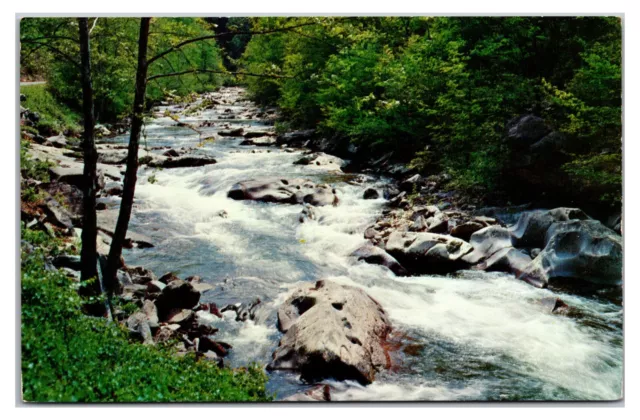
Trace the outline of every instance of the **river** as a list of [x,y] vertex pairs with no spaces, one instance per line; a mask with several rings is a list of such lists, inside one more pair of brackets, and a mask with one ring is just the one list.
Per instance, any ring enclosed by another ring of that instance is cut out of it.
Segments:
[[[219,324],[218,338],[234,346],[225,362],[236,367],[253,361],[267,365],[281,335],[276,328],[275,310],[294,285],[323,278],[363,288],[385,308],[395,329],[414,350],[397,355],[399,364],[389,371],[379,373],[371,386],[331,382],[333,400],[610,400],[622,397],[623,354],[622,341],[622,306],[609,300],[537,289],[506,274],[465,271],[448,276],[397,277],[385,268],[356,261],[348,255],[366,242],[362,233],[384,210],[385,199],[365,200],[361,196],[367,187],[381,189],[386,180],[369,176],[363,185],[352,185],[321,166],[292,164],[302,154],[275,147],[240,146],[241,137],[220,137],[199,147],[199,152],[214,156],[219,163],[197,168],[140,169],[131,227],[152,238],[155,248],[126,250],[124,256],[128,265],[144,265],[159,274],[172,270],[181,277],[197,274],[217,288],[204,294],[202,302],[213,301],[220,305],[260,298],[264,304],[255,321],[237,322],[229,311],[223,320],[210,319]],[[272,177],[302,177],[317,181],[330,181],[339,193],[340,205],[317,208],[318,219],[301,224],[298,219],[302,206],[239,201],[227,198],[227,192],[236,181]],[[273,129],[258,120],[217,120],[229,108],[236,116],[252,105],[241,98],[243,91],[238,88],[224,88],[216,95],[231,102],[189,117],[180,114],[180,121],[196,123],[211,119],[218,127],[204,128],[206,136],[216,133],[223,123],[255,129]],[[197,147],[201,136],[186,127],[176,127],[173,119],[159,116],[165,109],[177,112],[174,107],[160,107],[158,116],[146,122],[146,146]],[[278,372],[269,374],[269,390],[282,398],[306,388],[295,373]],[[581,317],[567,317],[549,313],[540,303],[542,297],[557,296],[581,312]],[[123,144],[129,139],[125,135],[112,139]],[[224,209],[229,217],[219,216]]]

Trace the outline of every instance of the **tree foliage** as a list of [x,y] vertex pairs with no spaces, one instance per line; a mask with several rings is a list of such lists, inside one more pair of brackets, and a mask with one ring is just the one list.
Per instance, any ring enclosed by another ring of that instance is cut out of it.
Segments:
[[381,153],[391,150],[423,171],[447,170],[459,186],[497,187],[505,183],[504,170],[509,164],[509,151],[504,136],[505,123],[515,116],[530,113],[541,115],[556,129],[584,146],[564,168],[580,189],[601,184],[601,197],[615,204],[620,201],[621,131],[621,24],[619,18],[597,17],[478,17],[460,18],[438,17],[386,17],[348,18],[329,17],[325,18],[252,18],[253,28],[277,27],[300,21],[314,20],[315,24],[290,32],[252,38],[239,62],[247,70],[286,76],[281,79],[262,80],[247,78],[245,84],[257,100],[280,104],[286,118],[295,126],[318,127],[328,135],[337,134],[364,149]]
[[[94,19],[89,19],[92,26],[91,42],[92,70],[96,116],[98,121],[108,121],[128,114],[133,104],[139,24],[139,18],[98,18],[94,26]],[[76,18],[24,18],[21,22],[21,67],[26,72],[39,72],[45,76],[50,90],[62,101],[78,109],[81,101],[81,90],[79,72],[79,50]],[[186,46],[154,63],[149,72],[150,76],[197,69],[206,69],[224,72],[220,52],[215,40],[206,40]],[[154,18],[151,25],[149,45],[150,56],[184,40],[212,33],[214,27],[201,18]],[[147,97],[150,103],[160,100],[169,92],[182,96],[194,92],[210,91],[221,85],[225,76],[221,74],[209,73],[205,74],[185,74],[179,77],[161,78],[153,80],[148,86]]]

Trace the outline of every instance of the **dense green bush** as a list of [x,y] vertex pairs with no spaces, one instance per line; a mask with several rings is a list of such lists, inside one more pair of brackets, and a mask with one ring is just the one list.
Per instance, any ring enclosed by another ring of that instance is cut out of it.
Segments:
[[21,282],[22,298],[21,316],[22,328],[22,393],[24,401],[39,402],[174,402],[219,401],[265,401],[270,399],[265,390],[266,374],[257,366],[240,369],[221,369],[211,362],[196,360],[193,355],[178,357],[167,347],[150,347],[130,342],[122,328],[104,319],[86,316],[81,313],[81,300],[77,292],[80,284],[71,280],[61,271],[50,271],[45,268],[45,255],[56,254],[59,244],[42,232],[31,231],[23,227],[22,234],[23,245]]

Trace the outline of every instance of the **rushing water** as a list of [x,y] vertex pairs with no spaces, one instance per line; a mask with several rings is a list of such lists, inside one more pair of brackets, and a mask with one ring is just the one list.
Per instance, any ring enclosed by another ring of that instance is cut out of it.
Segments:
[[[241,138],[217,137],[217,141],[200,146],[199,152],[214,156],[219,163],[202,167],[157,170],[140,169],[131,228],[152,237],[155,248],[126,251],[125,258],[130,265],[143,265],[157,272],[175,271],[181,277],[198,274],[217,288],[205,293],[202,301],[215,301],[219,306],[259,298],[265,303],[255,321],[235,322],[235,314],[225,312],[225,320],[209,319],[220,326],[218,337],[234,346],[227,360],[233,367],[251,362],[268,363],[281,335],[276,328],[275,310],[295,284],[323,278],[363,288],[386,308],[395,328],[414,351],[398,355],[398,367],[378,375],[374,383],[366,387],[351,383],[333,383],[332,399],[336,400],[610,400],[622,397],[622,306],[605,299],[564,294],[535,288],[506,274],[468,271],[449,276],[397,277],[385,268],[356,261],[347,255],[364,243],[363,230],[380,216],[385,200],[362,200],[362,193],[367,187],[381,188],[385,180],[370,178],[362,185],[350,185],[321,167],[292,165],[302,152],[289,153],[277,147],[263,148],[240,146]],[[306,178],[321,182],[330,178],[341,200],[338,206],[317,207],[318,220],[299,224],[301,206],[230,200],[225,193],[238,181],[272,176]],[[147,146],[195,147],[200,141],[198,134],[178,126],[168,117],[152,119],[146,126]],[[283,398],[306,387],[294,373],[270,373],[269,390]],[[559,296],[581,314],[572,318],[551,314],[539,301],[547,296]],[[234,106],[222,105],[192,117],[181,116],[181,121],[194,122],[213,120],[219,126],[226,122],[217,119],[227,107],[239,112],[246,103],[238,102]],[[269,128],[255,120],[236,120],[227,122],[255,129]],[[225,88],[221,93],[233,102],[241,90]],[[205,135],[218,131],[213,126]],[[127,141],[124,135],[114,141]],[[227,219],[218,215],[224,209]]]

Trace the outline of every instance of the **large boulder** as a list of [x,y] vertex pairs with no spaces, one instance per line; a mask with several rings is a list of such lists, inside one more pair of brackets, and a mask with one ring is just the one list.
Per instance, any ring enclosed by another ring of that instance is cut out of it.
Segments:
[[[478,269],[482,269],[486,271],[496,271],[507,272],[519,277],[526,272],[528,265],[532,262],[531,257],[520,250],[511,247],[507,247],[499,250],[488,257],[487,259],[477,266]],[[537,286],[539,284],[534,281],[533,284]]]
[[83,214],[83,193],[77,186],[59,182],[53,181],[49,183],[41,184],[40,188],[56,198],[65,209],[70,213],[74,226],[81,226]]
[[350,255],[356,257],[360,261],[364,261],[370,264],[382,265],[390,269],[395,274],[400,276],[408,274],[407,273],[406,269],[394,258],[382,249],[376,246],[370,245],[364,245],[356,250]]
[[278,327],[284,334],[268,368],[272,370],[298,370],[305,381],[313,382],[328,378],[339,380],[354,380],[366,385],[374,380],[376,372],[389,367],[389,358],[384,345],[387,336],[391,329],[390,323],[382,307],[363,291],[354,287],[344,286],[328,281],[319,281],[314,284],[307,284],[296,290],[278,310]]
[[237,129],[223,130],[222,130],[217,133],[221,136],[236,137],[240,137],[243,135],[244,129],[242,128],[235,128]]
[[40,206],[46,215],[47,221],[61,228],[70,230],[73,229],[73,216],[67,209],[51,196],[47,196],[43,201],[43,202]]
[[177,157],[166,157],[166,159],[159,159],[148,162],[148,167],[172,168],[195,167],[203,166],[217,163],[216,159],[208,156],[193,154],[195,155],[184,155]]
[[585,220],[590,218],[581,210],[576,208],[568,208],[563,207],[550,210],[537,210],[523,213],[516,224],[510,228],[514,246],[521,247],[544,247],[545,239],[547,232],[551,225],[557,222],[572,220]]
[[170,282],[162,290],[155,303],[158,309],[160,319],[165,319],[174,309],[193,309],[199,302],[200,294],[190,282],[185,281],[178,279]]
[[284,134],[277,137],[277,143],[280,144],[297,145],[305,142],[311,139],[315,133],[315,129],[310,129],[306,130],[302,130],[290,132]]
[[450,234],[455,237],[468,241],[470,240],[472,234],[486,227],[481,223],[477,221],[468,221],[455,226],[451,229]]
[[305,165],[320,166],[325,169],[334,170],[338,170],[345,165],[345,162],[341,159],[335,156],[330,155],[325,153],[320,152],[318,153],[311,153],[304,156],[294,162],[294,164],[301,165]]
[[415,273],[444,273],[467,267],[467,263],[460,258],[472,251],[472,247],[469,243],[454,237],[426,232],[407,232],[393,231],[387,240],[385,250],[406,268]]
[[506,228],[497,225],[493,225],[479,230],[473,233],[470,238],[470,244],[473,248],[473,251],[463,257],[465,261],[471,264],[475,264],[503,249],[513,247],[511,232]]
[[234,185],[228,193],[228,197],[237,200],[251,200],[267,202],[299,204],[308,203],[314,206],[337,205],[339,200],[334,189],[325,184],[315,184],[309,180],[301,179],[268,179],[266,180],[251,180],[238,183]]
[[544,285],[566,278],[581,280],[601,285],[619,285],[622,281],[622,237],[596,220],[572,220],[554,223],[546,233],[546,244],[544,248],[526,269],[522,277],[526,279],[537,279]]

